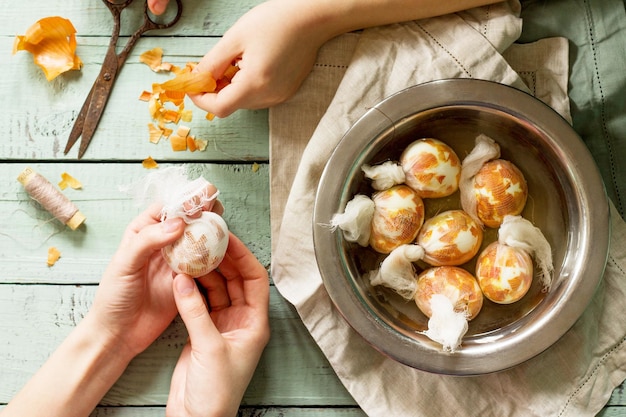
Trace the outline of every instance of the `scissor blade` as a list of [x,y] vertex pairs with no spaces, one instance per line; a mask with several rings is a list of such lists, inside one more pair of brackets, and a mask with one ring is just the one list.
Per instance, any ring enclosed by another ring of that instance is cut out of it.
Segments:
[[91,89],[85,100],[81,109],[75,121],[64,150],[64,154],[67,154],[77,141],[81,135],[83,131],[84,122],[90,106],[92,99],[93,93],[95,86],[94,84]]
[[[110,93],[110,89],[106,90],[101,85],[99,89],[96,87],[92,97],[91,104],[88,109],[86,118],[83,125],[82,134],[78,155],[78,159],[82,158],[91,141],[106,106]],[[108,87],[111,88],[112,84]]]

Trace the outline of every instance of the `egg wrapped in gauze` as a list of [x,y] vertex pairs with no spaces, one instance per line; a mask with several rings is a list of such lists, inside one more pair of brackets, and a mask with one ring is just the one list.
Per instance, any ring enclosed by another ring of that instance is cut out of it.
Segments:
[[448,196],[454,193],[458,188],[461,172],[461,162],[452,148],[439,140],[431,138],[425,138],[414,141],[404,150],[400,158],[400,163],[405,175],[405,183],[416,191],[421,198],[438,198]]
[[433,266],[452,265],[460,265],[467,262],[477,254],[483,240],[483,232],[480,226],[466,213],[462,210],[448,210],[434,216],[425,221],[417,237],[417,242],[424,250],[423,260]]
[[476,139],[476,144],[473,150],[463,161],[460,185],[461,203],[464,210],[481,225],[485,225],[492,228],[498,228],[506,215],[519,215],[524,209],[528,195],[528,188],[523,173],[510,161],[499,159],[500,153],[499,145],[485,135],[479,135]]
[[162,248],[162,255],[170,267],[177,273],[184,273],[196,278],[207,274],[218,267],[225,255],[229,239],[229,232],[226,223],[221,216],[215,213],[204,211],[199,218],[190,220],[186,226],[182,237],[172,244]]
[[468,272],[460,267],[450,266],[442,266],[427,269],[418,276],[415,297],[415,302],[419,309],[429,318],[428,330],[423,333],[431,339],[441,344],[445,351],[454,352],[461,344],[462,339],[468,329],[468,321],[478,316],[483,304],[483,295],[475,278]]
[[162,206],[160,217],[162,221],[171,218],[182,218],[186,224],[182,237],[172,244],[162,249],[162,256],[176,273],[185,273],[193,277],[203,276],[217,267],[224,257],[228,243],[229,233],[227,225],[221,216],[215,212],[222,213],[223,207],[217,198],[219,193],[216,187],[201,176],[193,180],[188,178],[187,165],[169,167],[152,172],[137,182],[124,187],[125,191],[134,195],[135,200],[141,204],[158,203]]
[[544,290],[548,290],[551,283],[553,270],[551,248],[549,243],[539,228],[520,216],[506,216],[499,230],[498,241],[492,243],[483,250],[477,259],[476,268],[476,277],[485,297],[498,304],[509,304],[520,300],[528,291],[532,283],[534,273],[532,255],[539,266],[541,279]]
[[424,205],[422,200],[413,189],[405,185],[397,185],[386,190],[376,192],[372,197],[374,204],[374,211],[371,222],[371,230],[369,244],[377,252],[386,254],[403,244],[411,243],[416,237],[424,221]]

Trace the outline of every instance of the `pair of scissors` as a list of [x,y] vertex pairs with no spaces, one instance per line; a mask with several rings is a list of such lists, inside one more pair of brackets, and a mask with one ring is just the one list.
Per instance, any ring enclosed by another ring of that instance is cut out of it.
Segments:
[[65,148],[64,153],[66,155],[76,142],[82,136],[78,154],[78,160],[83,156],[91,140],[109,99],[114,83],[121,68],[133,47],[142,34],[148,31],[164,29],[171,27],[179,20],[182,14],[182,0],[176,0],[177,12],[175,16],[171,21],[164,23],[158,23],[152,19],[146,2],[144,9],[144,22],[131,36],[121,52],[117,55],[116,48],[120,32],[121,20],[121,13],[133,0],[118,1],[114,0],[102,0],[112,14],[114,25],[109,45],[100,72],[93,85],[76,119]]

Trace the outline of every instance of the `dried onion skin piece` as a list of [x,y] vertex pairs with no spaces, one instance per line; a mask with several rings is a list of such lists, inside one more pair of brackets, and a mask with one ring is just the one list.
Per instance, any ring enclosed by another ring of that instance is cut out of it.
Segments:
[[48,81],[51,81],[59,75],[70,70],[81,69],[83,64],[79,57],[75,54],[76,48],[76,30],[70,20],[57,16],[51,16],[39,20],[28,29],[25,35],[18,35],[15,40],[13,48],[13,55],[18,51],[25,50],[31,53],[34,61],[43,71]]

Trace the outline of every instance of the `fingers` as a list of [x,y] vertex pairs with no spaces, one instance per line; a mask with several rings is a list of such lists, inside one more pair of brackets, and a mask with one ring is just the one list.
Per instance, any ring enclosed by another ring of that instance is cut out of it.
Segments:
[[209,72],[216,80],[222,77],[227,68],[234,62],[240,58],[242,52],[240,48],[231,42],[227,32],[216,44],[210,51],[206,53],[198,63],[194,70],[198,72]]
[[147,2],[149,10],[156,15],[160,15],[166,11],[169,0],[148,0]]
[[254,105],[250,102],[250,87],[242,83],[231,83],[217,93],[208,93],[196,95],[189,95],[190,99],[199,107],[214,114],[220,118],[224,118],[230,115],[239,108],[245,108],[250,109],[266,107],[264,104]]
[[222,204],[217,200],[218,190],[213,184],[208,183],[206,187],[200,192],[185,202],[183,204],[183,209],[188,217],[193,218],[197,218],[201,216],[203,211],[213,211],[222,216],[224,210]]
[[149,225],[154,224],[159,222],[161,217],[161,212],[162,206],[158,204],[154,204],[149,206],[146,210],[132,220],[127,227],[126,231],[135,233],[138,232],[145,227]]
[[210,317],[202,296],[196,285],[194,279],[184,274],[180,274],[175,277],[173,282],[174,292],[174,299],[180,315],[188,331],[190,339],[192,340],[195,347],[201,351],[207,347],[202,345],[219,334]]
[[197,279],[205,290],[206,292],[206,298],[210,312],[220,311],[231,306],[231,301],[226,282],[222,274],[217,271],[213,271],[208,274]]
[[269,278],[266,269],[240,239],[230,232],[228,248],[225,257],[219,267],[220,271],[227,281],[227,288],[232,305],[241,305],[246,304],[251,306],[256,309],[267,310],[269,299]]
[[175,241],[182,235],[185,225],[184,221],[179,218],[172,218],[160,223],[158,219],[158,214],[160,211],[156,205],[145,211],[131,222],[116,254],[117,262],[118,265],[124,265],[131,270],[135,270],[143,266],[150,256],[156,251]]

